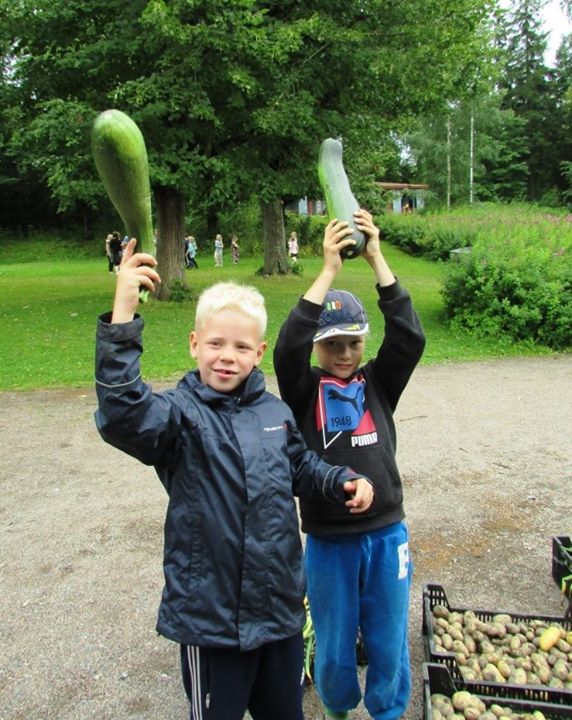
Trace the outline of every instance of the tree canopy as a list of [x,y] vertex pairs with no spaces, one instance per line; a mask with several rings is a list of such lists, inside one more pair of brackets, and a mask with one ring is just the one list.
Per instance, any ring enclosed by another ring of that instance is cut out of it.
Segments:
[[[236,0],[134,0],[124,3],[107,0],[1,0],[4,57],[3,92],[10,92],[3,118],[9,115],[12,129],[5,141],[19,171],[39,173],[64,212],[75,206],[97,207],[104,199],[89,154],[88,134],[95,114],[110,106],[127,112],[141,127],[148,146],[152,185],[157,205],[178,196],[177,211],[158,213],[168,224],[159,231],[167,246],[173,244],[183,218],[172,218],[173,212],[185,214],[185,201],[205,213],[255,195],[266,205],[316,191],[315,165],[320,141],[327,136],[343,137],[349,171],[357,187],[369,188],[371,179],[383,175],[392,133],[405,127],[414,116],[440,109],[449,98],[462,94],[477,76],[486,40],[481,30],[493,3],[484,0],[452,0],[445,4],[436,0],[319,0],[315,2]],[[268,259],[270,272],[283,270],[284,254]],[[268,244],[280,247],[279,228],[267,228]]]

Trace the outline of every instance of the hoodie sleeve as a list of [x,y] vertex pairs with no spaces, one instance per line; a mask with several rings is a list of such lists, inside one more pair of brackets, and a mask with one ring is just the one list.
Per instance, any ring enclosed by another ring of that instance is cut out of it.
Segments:
[[111,324],[109,313],[98,318],[96,337],[96,356],[95,379],[98,408],[95,413],[95,422],[100,435],[105,441],[148,465],[170,465],[176,457],[180,413],[170,393],[154,394],[150,386],[143,382],[140,369],[140,359],[143,351],[142,344],[143,319],[137,317],[129,323]]
[[343,488],[343,484],[347,481],[354,480],[363,476],[344,466],[334,466],[321,459],[316,453],[308,448],[302,435],[293,422],[287,425],[288,437],[288,449],[292,470],[294,495],[301,496],[319,495],[331,502],[343,504],[349,499]]
[[385,328],[383,339],[376,357],[370,364],[377,382],[384,390],[392,409],[395,410],[399,399],[423,353],[426,341],[421,323],[414,309],[410,295],[397,281],[389,287],[376,286],[378,294],[378,306],[384,318]]
[[292,309],[280,330],[274,350],[273,361],[281,398],[295,411],[300,398],[306,400],[312,389],[311,357],[313,346],[313,337],[317,330],[319,317],[322,309],[322,305],[315,304],[301,297],[296,306]]

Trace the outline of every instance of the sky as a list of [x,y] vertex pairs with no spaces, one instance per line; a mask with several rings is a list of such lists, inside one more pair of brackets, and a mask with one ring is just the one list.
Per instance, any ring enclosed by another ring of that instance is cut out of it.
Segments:
[[550,33],[547,39],[548,45],[547,52],[545,58],[546,64],[550,66],[554,64],[555,55],[563,35],[572,32],[572,26],[565,14],[561,9],[559,0],[550,0],[545,7],[543,11],[544,25],[543,30]]

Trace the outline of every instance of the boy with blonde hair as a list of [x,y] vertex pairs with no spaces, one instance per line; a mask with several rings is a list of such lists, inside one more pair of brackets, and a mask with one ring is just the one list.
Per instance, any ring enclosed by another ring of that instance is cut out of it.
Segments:
[[254,720],[302,720],[302,690],[304,599],[305,589],[301,545],[294,494],[319,496],[353,514],[366,511],[374,498],[370,482],[348,469],[329,465],[307,449],[287,405],[265,390],[264,378],[258,367],[265,351],[266,313],[262,296],[255,289],[222,282],[202,293],[197,306],[196,324],[190,335],[190,350],[198,369],[190,372],[171,390],[156,394],[140,377],[143,320],[135,314],[141,285],[152,291],[160,280],[153,256],[136,252],[133,238],[126,249],[118,277],[113,312],[100,317],[97,330],[96,385],[99,404],[95,420],[103,439],[155,469],[169,496],[164,539],[164,585],[157,626],[158,633],[180,644],[183,681],[190,704],[190,720],[242,720],[247,708]]

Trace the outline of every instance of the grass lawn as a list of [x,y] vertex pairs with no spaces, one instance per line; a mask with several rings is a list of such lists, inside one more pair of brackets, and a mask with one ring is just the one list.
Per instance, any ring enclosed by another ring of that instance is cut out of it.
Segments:
[[[0,311],[0,390],[91,386],[93,381],[95,318],[111,307],[116,278],[107,272],[106,258],[97,259],[57,260],[0,265],[0,291],[3,299]],[[493,340],[484,341],[465,333],[454,333],[448,328],[443,315],[440,291],[442,265],[408,255],[394,247],[385,245],[384,251],[392,269],[412,294],[416,308],[422,320],[428,340],[423,362],[460,361],[523,354],[551,354],[550,349]],[[316,275],[321,265],[320,258],[303,259],[304,274],[263,278],[254,273],[261,264],[260,258],[243,258],[238,266],[233,266],[226,256],[224,268],[214,268],[211,256],[198,257],[199,270],[187,271],[188,282],[196,295],[205,287],[217,281],[230,279],[255,285],[265,296],[269,315],[267,339],[270,346],[261,368],[267,373],[272,373],[272,350],[280,326],[290,308]],[[151,301],[140,310],[146,321],[143,372],[146,378],[155,380],[177,378],[192,366],[188,351],[188,335],[193,323],[194,302],[166,303]],[[371,337],[366,352],[375,353],[382,330],[382,322],[376,307],[372,272],[363,260],[357,259],[345,264],[336,286],[352,290],[362,299],[370,315]]]

